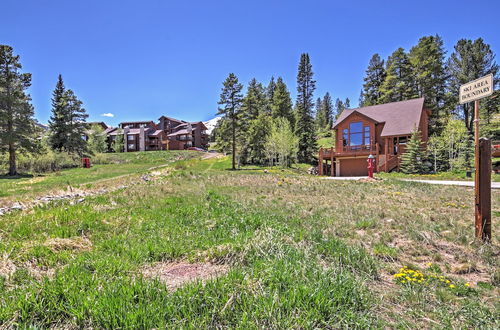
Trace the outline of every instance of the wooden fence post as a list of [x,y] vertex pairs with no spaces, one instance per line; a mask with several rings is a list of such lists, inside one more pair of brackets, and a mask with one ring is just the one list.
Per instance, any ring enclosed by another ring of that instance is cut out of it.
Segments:
[[475,214],[475,234],[477,239],[486,240],[491,240],[491,140],[482,137],[479,142],[477,157],[478,166],[475,181],[476,185],[475,189],[476,193]]

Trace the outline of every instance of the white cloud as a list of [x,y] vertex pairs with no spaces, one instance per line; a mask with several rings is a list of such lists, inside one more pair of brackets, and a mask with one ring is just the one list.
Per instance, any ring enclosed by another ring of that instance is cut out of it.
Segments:
[[106,117],[114,117],[114,114],[112,113],[104,113],[102,114],[101,115],[101,116]]

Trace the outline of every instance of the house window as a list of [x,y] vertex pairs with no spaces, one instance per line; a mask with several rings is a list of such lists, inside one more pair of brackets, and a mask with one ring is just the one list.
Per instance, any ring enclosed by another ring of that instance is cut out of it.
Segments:
[[364,126],[363,131],[363,138],[364,142],[363,144],[368,146],[369,145],[371,144],[370,137],[370,126]]
[[133,135],[127,135],[127,140],[130,141],[134,141],[135,139]]
[[348,129],[343,129],[342,135],[343,145],[344,147],[347,146],[348,142]]
[[134,144],[128,144],[128,148],[129,150],[134,149],[135,149],[135,148]]
[[363,126],[362,122],[351,122],[349,126],[350,139],[349,144],[351,146],[358,146],[363,144]]

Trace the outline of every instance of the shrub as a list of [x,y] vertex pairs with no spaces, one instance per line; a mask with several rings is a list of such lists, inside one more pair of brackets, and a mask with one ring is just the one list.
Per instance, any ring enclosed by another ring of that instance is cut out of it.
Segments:
[[[63,169],[72,168],[80,166],[80,157],[63,152],[58,152],[48,151],[39,155],[20,155],[18,158],[18,171],[24,173],[42,173],[58,171]],[[0,172],[5,172],[8,168],[8,155],[3,155],[0,159]]]

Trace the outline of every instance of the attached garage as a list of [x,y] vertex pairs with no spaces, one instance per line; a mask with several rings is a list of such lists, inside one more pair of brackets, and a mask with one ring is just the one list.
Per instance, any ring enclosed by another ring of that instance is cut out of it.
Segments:
[[339,162],[339,171],[340,176],[368,176],[367,163],[367,158],[348,158],[346,159],[337,159],[337,162]]

